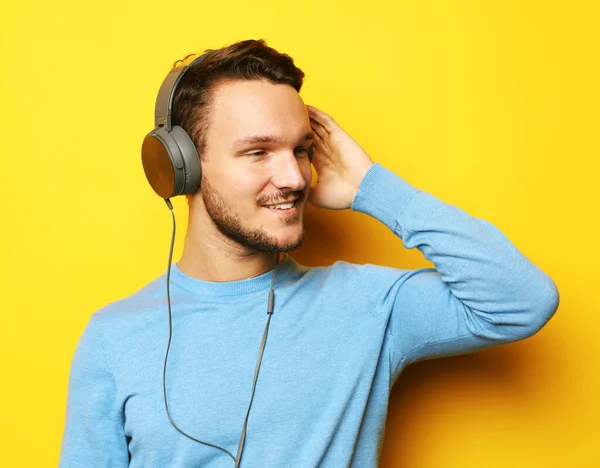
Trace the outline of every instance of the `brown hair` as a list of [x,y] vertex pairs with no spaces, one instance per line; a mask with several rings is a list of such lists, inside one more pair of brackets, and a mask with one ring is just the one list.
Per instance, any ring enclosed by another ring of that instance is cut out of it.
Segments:
[[[218,84],[228,80],[266,80],[275,84],[286,84],[290,85],[299,92],[303,83],[304,73],[294,65],[293,59],[288,55],[280,53],[267,45],[264,40],[244,40],[216,50],[208,50],[208,55],[200,64],[188,70],[179,83],[174,97],[172,121],[174,125],[180,125],[191,137],[202,160],[206,142],[206,136],[209,120],[209,109],[212,93]],[[188,63],[187,57],[177,62]]]

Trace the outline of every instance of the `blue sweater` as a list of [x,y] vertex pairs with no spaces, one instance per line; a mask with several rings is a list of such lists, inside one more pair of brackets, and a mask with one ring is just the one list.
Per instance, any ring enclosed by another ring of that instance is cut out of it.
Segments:
[[[496,227],[409,185],[379,164],[374,164],[365,177],[351,208],[383,221],[409,248],[417,247],[436,267],[411,270],[338,262],[329,267],[305,268],[288,256],[279,266],[275,288],[275,306],[249,421],[242,463],[243,468],[286,467],[376,467],[382,443],[389,396],[393,383],[406,365],[417,360],[466,353],[532,336],[548,321],[558,307],[559,294],[553,280],[526,259]],[[66,423],[60,464],[61,468],[104,467],[188,467],[233,468],[233,460],[223,452],[189,440],[172,427],[165,412],[162,389],[162,368],[168,336],[165,273],[131,296],[110,304],[93,315],[78,345],[71,367]],[[185,275],[174,264],[172,271],[173,336],[167,378],[170,413],[178,426],[193,437],[225,447],[235,455],[251,391],[257,354],[267,317],[266,312],[271,272],[246,280],[221,283],[202,281]]]

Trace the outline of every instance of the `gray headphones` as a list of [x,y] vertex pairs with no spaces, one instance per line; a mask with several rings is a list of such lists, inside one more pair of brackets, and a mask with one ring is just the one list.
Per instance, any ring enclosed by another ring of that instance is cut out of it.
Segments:
[[174,196],[194,193],[199,189],[201,180],[201,169],[200,160],[195,146],[191,138],[181,126],[173,126],[171,122],[174,96],[177,86],[182,78],[189,69],[200,64],[209,53],[205,53],[186,66],[172,69],[162,83],[157,98],[155,108],[155,128],[145,136],[142,146],[142,162],[147,179],[154,191],[162,198],[168,199]]
[[[200,188],[201,178],[201,167],[200,160],[196,147],[188,133],[181,126],[173,126],[171,121],[174,96],[178,85],[182,78],[189,69],[199,65],[210,52],[208,52],[193,60],[188,66],[173,68],[169,73],[161,85],[157,98],[155,108],[155,128],[145,136],[142,146],[142,162],[147,179],[153,189],[158,195],[166,200],[174,196],[194,193]],[[312,144],[308,149],[308,159],[312,162],[313,150]]]

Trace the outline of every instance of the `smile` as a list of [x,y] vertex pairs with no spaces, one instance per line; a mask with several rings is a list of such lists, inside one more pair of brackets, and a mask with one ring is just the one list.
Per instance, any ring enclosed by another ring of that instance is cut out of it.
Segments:
[[293,210],[299,202],[301,197],[297,195],[297,197],[280,202],[279,203],[267,204],[262,205],[263,208],[267,208],[271,210],[286,211]]
[[270,205],[266,207],[270,209],[285,210],[290,209],[294,207],[295,202],[288,202],[290,203],[286,203],[275,205]]

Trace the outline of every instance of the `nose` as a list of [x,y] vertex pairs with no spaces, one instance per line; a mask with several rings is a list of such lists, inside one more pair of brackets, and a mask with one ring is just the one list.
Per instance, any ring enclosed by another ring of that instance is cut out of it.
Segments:
[[277,158],[273,158],[276,160],[273,169],[272,184],[280,190],[301,191],[306,187],[306,181],[302,169],[302,165],[306,158],[301,159],[297,159],[293,152],[289,153],[281,154]]

